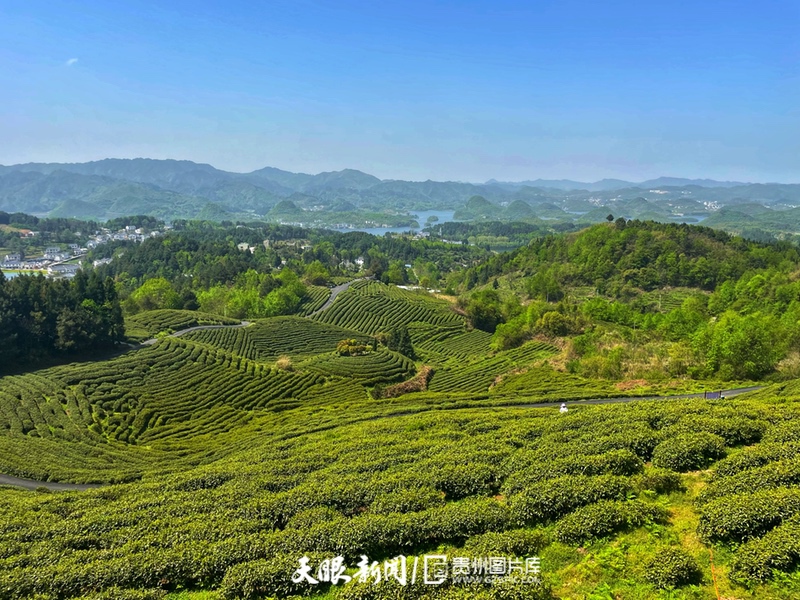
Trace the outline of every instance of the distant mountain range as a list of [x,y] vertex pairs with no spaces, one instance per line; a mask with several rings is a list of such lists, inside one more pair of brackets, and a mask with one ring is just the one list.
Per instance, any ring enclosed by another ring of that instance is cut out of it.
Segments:
[[567,211],[587,212],[600,205],[621,200],[645,199],[649,201],[680,200],[690,197],[694,202],[785,204],[789,206],[800,205],[800,186],[780,184],[751,184],[663,177],[638,183],[609,179],[589,183],[566,180],[538,180],[518,182],[489,181],[483,184],[452,182],[385,180],[353,169],[315,174],[294,173],[270,167],[247,173],[226,172],[210,165],[179,160],[130,159],[107,159],[86,163],[31,163],[0,167],[0,211],[13,212],[18,211],[41,215],[102,219],[134,214],[148,214],[169,220],[180,218],[234,219],[263,217],[284,200],[290,200],[299,210],[320,213],[342,211],[343,206],[353,210],[394,213],[431,209],[456,210],[465,207],[470,197],[481,196],[493,205],[514,207],[510,214],[527,214],[526,206],[546,205],[550,215],[554,206]]
[[644,189],[663,187],[673,187],[694,186],[714,188],[728,188],[749,184],[741,182],[719,181],[708,179],[692,179],[668,177],[662,177],[644,181],[639,183],[615,179],[605,179],[594,182],[582,182],[570,180],[547,180],[541,179],[519,182],[500,182],[493,179],[486,182],[487,185],[496,185],[516,188],[525,186],[556,189],[566,191],[575,190],[598,191],[611,191],[619,189],[638,187]]

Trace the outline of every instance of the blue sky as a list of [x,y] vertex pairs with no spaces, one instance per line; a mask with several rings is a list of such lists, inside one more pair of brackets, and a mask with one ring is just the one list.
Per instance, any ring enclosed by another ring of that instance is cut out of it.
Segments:
[[383,178],[479,181],[560,178],[591,180],[610,177],[638,180],[663,175],[739,180],[800,182],[800,4],[797,0],[607,1],[374,2],[368,1],[183,2],[52,2],[5,0],[0,4],[0,164],[34,161],[78,162],[109,157],[182,158],[240,172],[268,166],[311,173],[355,167]]

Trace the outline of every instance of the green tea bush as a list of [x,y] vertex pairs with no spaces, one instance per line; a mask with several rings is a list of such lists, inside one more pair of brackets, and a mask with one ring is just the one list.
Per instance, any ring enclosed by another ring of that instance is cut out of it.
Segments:
[[459,542],[477,534],[508,529],[511,523],[511,518],[507,507],[490,498],[471,498],[457,502],[451,502],[441,507],[428,510],[423,513],[427,541],[439,543],[446,541]]
[[429,480],[431,485],[445,494],[448,500],[459,499],[474,495],[486,494],[494,490],[498,485],[495,469],[489,465],[478,463],[472,463],[468,465],[449,465],[433,469],[429,476]]
[[725,456],[725,441],[717,435],[706,433],[693,433],[689,434],[681,434],[667,439],[659,444],[653,452],[653,466],[669,469],[674,471],[683,472],[705,468],[712,462]]
[[790,517],[800,513],[800,489],[774,489],[722,497],[711,501],[701,507],[698,531],[702,539],[708,542],[719,541],[739,542],[758,537]]
[[442,492],[432,488],[420,488],[416,489],[406,489],[379,495],[370,506],[371,513],[379,514],[402,513],[421,511],[425,509],[443,505],[445,502]]
[[187,492],[208,489],[214,489],[233,479],[234,474],[230,473],[207,473],[205,474],[200,474],[185,478],[174,485],[174,490]]
[[104,591],[83,596],[82,595],[81,600],[161,600],[166,597],[167,592],[163,590],[141,590],[123,589],[114,587]]
[[413,292],[375,282],[363,281],[354,284],[337,298],[333,305],[312,318],[322,322],[369,334],[388,331],[416,322],[421,322],[438,326],[459,325],[463,327],[464,319],[451,310],[449,303],[426,294]]
[[633,478],[633,487],[638,491],[650,490],[659,494],[665,494],[676,491],[682,491],[684,488],[680,474],[667,469],[649,468],[644,472]]
[[198,311],[169,309],[157,309],[136,314],[126,319],[126,328],[146,331],[150,336],[154,336],[160,332],[167,330],[176,331],[200,325],[228,325],[239,324],[238,320]]
[[643,503],[639,501],[611,501],[605,500],[579,508],[559,521],[556,526],[555,533],[556,539],[567,544],[578,544],[590,539],[603,537],[618,531],[652,522],[665,522],[667,518],[667,512],[662,507]]
[[790,572],[800,564],[800,517],[794,516],[760,538],[747,542],[738,548],[733,559],[731,577],[734,581],[747,585],[766,582],[773,578],[775,571],[781,571]]
[[628,449],[610,450],[604,454],[584,455],[579,454],[564,458],[538,461],[535,452],[529,457],[533,464],[526,468],[512,473],[504,481],[502,489],[504,493],[509,494],[517,492],[532,484],[542,480],[555,478],[561,475],[605,475],[628,476],[643,472],[644,464],[641,459]]
[[610,475],[592,476],[593,477],[576,475],[556,478],[538,483],[509,498],[512,518],[518,525],[528,525],[547,522],[558,518],[581,506],[607,499],[623,499],[632,488],[627,478]]
[[796,442],[777,443],[773,442],[763,442],[755,446],[745,449],[722,460],[715,466],[714,473],[715,478],[729,476],[745,470],[763,466],[770,462],[800,457],[800,443]]
[[409,574],[405,586],[392,579],[388,580],[382,579],[378,584],[371,581],[362,582],[358,581],[352,581],[342,586],[340,590],[335,596],[336,600],[415,600],[425,598],[437,597],[437,593],[441,594],[442,590],[434,588],[419,581],[411,584]]
[[320,506],[299,512],[287,520],[286,527],[296,529],[307,529],[321,523],[328,523],[345,518],[343,514],[327,506]]
[[535,583],[522,579],[517,576],[510,576],[492,584],[489,590],[489,598],[492,600],[553,600],[555,597],[549,584],[542,580]]
[[793,458],[788,460],[773,462],[761,467],[746,470],[727,477],[717,478],[701,492],[700,500],[705,501],[712,498],[746,492],[751,493],[760,490],[791,486],[796,486],[800,481],[800,458]]
[[517,529],[501,532],[491,532],[474,536],[468,539],[464,545],[464,549],[476,556],[534,556],[548,545],[551,541],[548,533],[542,530]]
[[[222,598],[226,600],[242,599],[246,600],[271,596],[282,598],[293,595],[308,595],[321,589],[321,585],[313,585],[306,582],[294,583],[291,577],[299,565],[298,560],[300,555],[277,555],[268,559],[242,563],[235,565],[228,570],[220,585],[219,592]],[[311,566],[315,566],[325,557],[309,556]]]
[[782,422],[775,425],[766,432],[763,438],[763,442],[782,443],[791,443],[800,442],[800,431],[793,419],[787,422]]
[[699,583],[702,578],[702,574],[695,559],[683,549],[677,548],[666,548],[659,551],[650,559],[644,563],[644,579],[656,587],[663,589],[675,588],[686,585]]
[[691,417],[682,419],[675,425],[664,430],[667,436],[683,433],[708,433],[720,436],[727,446],[734,446],[757,443],[761,439],[767,428],[766,422],[740,417],[732,416],[721,418],[702,415],[692,415]]

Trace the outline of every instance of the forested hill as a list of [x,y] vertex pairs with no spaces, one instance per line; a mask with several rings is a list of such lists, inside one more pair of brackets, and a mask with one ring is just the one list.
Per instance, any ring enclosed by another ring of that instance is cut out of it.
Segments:
[[590,285],[611,296],[620,296],[626,287],[647,290],[668,286],[682,286],[713,290],[722,282],[739,279],[748,270],[775,267],[787,261],[796,264],[800,256],[796,247],[786,243],[764,244],[746,240],[714,229],[683,224],[666,224],[618,219],[615,223],[599,224],[569,235],[538,237],[528,245],[515,251],[496,255],[476,267],[463,271],[458,282],[467,290],[487,283],[497,276],[515,273],[521,276],[536,276],[537,281],[552,287]]

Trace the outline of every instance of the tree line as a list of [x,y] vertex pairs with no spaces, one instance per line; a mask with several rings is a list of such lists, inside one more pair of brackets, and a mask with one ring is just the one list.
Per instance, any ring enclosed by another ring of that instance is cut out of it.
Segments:
[[72,354],[113,346],[124,339],[124,321],[114,282],[109,278],[103,279],[93,272],[88,275],[81,271],[71,280],[47,278],[41,275],[24,275],[7,280],[0,272],[0,365],[10,367],[18,363],[39,359],[49,356]]

